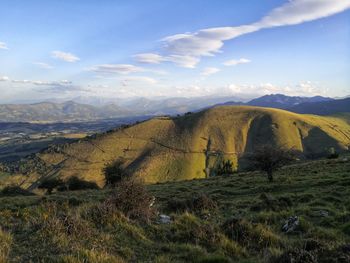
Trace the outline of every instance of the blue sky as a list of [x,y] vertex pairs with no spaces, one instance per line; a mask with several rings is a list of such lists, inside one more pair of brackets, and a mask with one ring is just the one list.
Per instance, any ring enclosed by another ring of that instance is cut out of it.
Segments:
[[257,0],[243,1],[222,0],[218,1],[206,0],[191,1],[149,0],[100,1],[84,0],[67,1],[57,0],[44,1],[34,0],[23,1],[11,0],[2,0],[0,12],[0,103],[18,100],[44,100],[48,98],[73,98],[79,96],[120,97],[195,96],[231,96],[246,97],[274,93],[305,96],[319,95],[332,96],[347,96],[350,92],[350,0],[271,0],[265,1]]

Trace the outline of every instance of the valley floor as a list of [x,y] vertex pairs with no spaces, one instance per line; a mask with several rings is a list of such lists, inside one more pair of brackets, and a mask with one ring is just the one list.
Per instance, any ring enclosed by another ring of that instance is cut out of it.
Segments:
[[[342,157],[335,160],[320,160],[288,166],[278,172],[273,183],[268,183],[264,175],[258,172],[240,173],[227,177],[217,177],[187,181],[149,185],[147,188],[156,198],[155,204],[161,214],[171,215],[171,223],[162,225],[158,219],[145,223],[130,220],[120,213],[110,214],[106,217],[96,217],[97,206],[114,190],[94,190],[59,193],[43,196],[28,196],[0,197],[0,262],[350,262],[350,164],[349,157]],[[286,219],[297,215],[299,223],[293,231],[286,233],[281,231]],[[194,206],[185,206],[192,202]]]

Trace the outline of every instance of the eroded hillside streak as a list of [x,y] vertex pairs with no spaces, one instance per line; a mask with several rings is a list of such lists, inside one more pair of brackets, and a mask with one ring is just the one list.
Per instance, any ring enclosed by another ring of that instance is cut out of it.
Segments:
[[64,163],[69,159],[67,158],[65,159],[56,165],[53,166],[51,170],[47,173],[45,174],[47,175],[42,176],[36,181],[29,186],[27,190],[31,191],[38,187],[43,180],[50,179],[56,176],[57,174],[60,170],[60,168],[62,168]]

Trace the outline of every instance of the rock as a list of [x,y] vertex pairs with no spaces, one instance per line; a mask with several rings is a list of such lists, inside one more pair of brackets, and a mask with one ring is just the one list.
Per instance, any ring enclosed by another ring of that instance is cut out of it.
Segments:
[[299,220],[297,216],[292,216],[287,219],[289,220],[286,220],[284,225],[282,227],[282,231],[286,233],[288,233],[292,232],[297,228],[299,224]]
[[149,206],[150,208],[153,207],[156,199],[155,196],[152,196],[151,200],[150,201],[150,205]]
[[171,222],[171,217],[163,214],[162,213],[159,217],[159,223],[164,224],[170,224]]
[[328,217],[329,216],[329,212],[328,211],[320,210],[319,213],[320,216],[323,217]]

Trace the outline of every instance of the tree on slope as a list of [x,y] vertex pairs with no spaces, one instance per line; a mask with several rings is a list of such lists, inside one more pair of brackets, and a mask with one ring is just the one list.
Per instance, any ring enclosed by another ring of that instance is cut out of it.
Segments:
[[295,160],[296,160],[296,151],[292,149],[286,149],[280,146],[262,145],[256,149],[252,154],[248,154],[247,158],[253,165],[257,169],[266,172],[268,180],[271,182],[273,181],[273,176],[274,172],[283,166],[288,164]]

